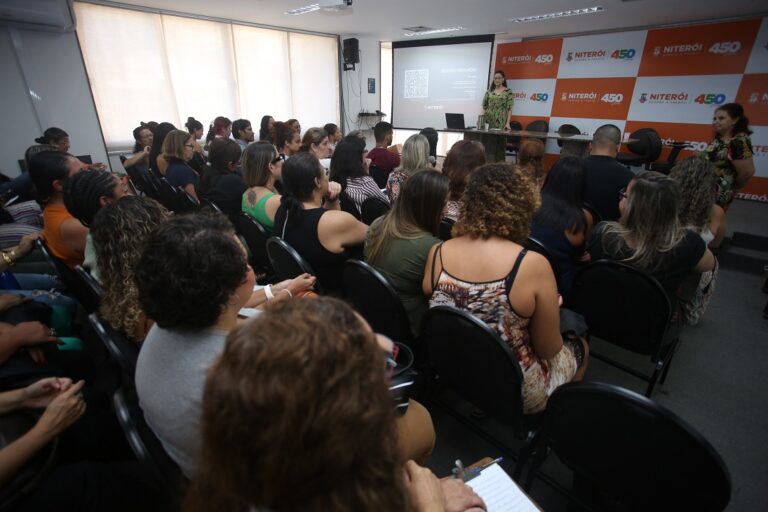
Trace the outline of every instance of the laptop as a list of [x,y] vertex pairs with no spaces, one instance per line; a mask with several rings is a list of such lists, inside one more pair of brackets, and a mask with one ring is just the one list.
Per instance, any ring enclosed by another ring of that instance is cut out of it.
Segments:
[[464,114],[458,113],[445,113],[446,127],[449,129],[466,129],[465,125]]

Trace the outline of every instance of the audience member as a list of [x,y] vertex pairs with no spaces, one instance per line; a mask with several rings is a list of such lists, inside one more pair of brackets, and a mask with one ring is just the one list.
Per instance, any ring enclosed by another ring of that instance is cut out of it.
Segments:
[[275,128],[274,130],[275,121],[273,117],[269,115],[266,115],[262,117],[260,124],[259,140],[273,142],[275,139]]
[[103,207],[94,217],[91,230],[97,265],[92,271],[98,269],[102,293],[99,309],[101,315],[113,327],[126,333],[131,340],[138,341],[142,340],[151,326],[139,303],[137,286],[134,277],[134,269],[151,232],[170,217],[169,212],[153,199],[134,196],[126,196]]
[[427,127],[422,129],[419,133],[427,138],[429,145],[429,161],[434,169],[437,165],[437,146],[439,137],[437,131],[431,127]]
[[[35,201],[31,200],[27,200],[20,202],[15,202],[10,205],[6,205],[4,200],[0,197],[0,249],[4,250],[18,245],[25,236],[37,234],[41,231],[43,226],[42,219],[42,211],[40,205]],[[32,182],[28,172],[21,175],[26,177],[31,186]]]
[[454,238],[433,248],[428,256],[423,283],[423,292],[430,297],[430,306],[447,305],[466,310],[487,324],[499,334],[518,358],[524,378],[523,408],[525,413],[535,413],[543,410],[550,395],[558,386],[575,379],[581,379],[586,369],[587,347],[577,339],[562,339],[560,328],[556,282],[549,263],[544,257],[523,248],[534,213],[540,204],[534,182],[518,167],[502,163],[484,165],[471,174],[461,205],[460,217],[453,229]]
[[286,123],[280,122],[275,122],[275,145],[279,154],[283,155],[287,158],[298,152],[301,144],[301,139],[299,133],[294,131]]
[[397,146],[391,146],[393,139],[393,126],[389,123],[382,121],[374,125],[375,147],[368,154],[368,158],[371,159],[371,163],[387,174],[391,173],[396,167],[400,165],[400,148]]
[[[94,217],[99,210],[106,205],[124,196],[127,192],[127,187],[118,176],[104,171],[89,170],[77,173],[64,181],[63,194],[63,200],[68,212],[86,228],[90,228]],[[100,279],[96,257],[90,232],[88,231],[86,237],[83,266],[89,269],[96,280]]]
[[[152,232],[134,269],[140,304],[148,317],[155,322],[143,342],[136,368],[136,388],[145,419],[172,458],[188,478],[195,478],[199,466],[201,437],[200,424],[200,405],[205,377],[209,367],[222,351],[227,333],[236,326],[238,312],[244,306],[253,304],[254,273],[247,263],[246,251],[235,234],[231,224],[221,215],[192,214],[172,217]],[[283,300],[312,286],[313,278],[306,275],[273,287],[275,300]],[[258,292],[260,302],[264,302],[264,292]]]
[[223,138],[214,140],[211,144],[209,152],[209,159],[210,165],[202,175],[200,183],[200,192],[203,197],[215,203],[225,214],[231,218],[241,210],[242,196],[247,188],[240,171],[240,165],[242,154],[241,146],[235,141]]
[[428,308],[428,302],[422,291],[422,283],[427,256],[431,248],[440,241],[437,237],[439,227],[448,196],[449,179],[440,173],[425,170],[417,172],[402,185],[400,198],[389,213],[373,222],[368,231],[365,244],[365,257],[368,263],[381,272],[397,292],[409,318],[412,331],[415,337],[420,332],[421,320]]
[[570,292],[577,264],[584,252],[584,247],[592,226],[591,216],[581,208],[584,201],[585,180],[583,162],[575,157],[561,157],[548,173],[541,192],[541,206],[534,215],[530,234],[543,244],[557,263],[560,281],[560,291],[566,304],[570,296]]
[[366,158],[365,140],[358,137],[347,137],[339,143],[332,158],[329,179],[340,184],[342,188],[342,192],[353,202],[359,216],[364,201],[372,197],[377,197],[389,205],[389,200],[369,174],[369,168],[370,160]]
[[133,135],[135,142],[133,149],[133,154],[122,163],[125,169],[132,167],[140,172],[147,172],[149,165],[149,156],[153,141],[153,135],[150,129],[146,125],[142,124],[133,130]]
[[173,124],[166,122],[160,122],[153,132],[153,144],[149,156],[149,165],[151,170],[159,177],[165,175],[168,164],[163,155],[162,149],[165,139],[168,134],[176,129]]
[[450,193],[444,217],[457,221],[459,216],[460,202],[470,175],[472,171],[486,163],[485,152],[482,144],[476,141],[459,140],[452,147],[446,156],[442,171],[450,180]]
[[332,123],[327,123],[323,128],[328,136],[329,142],[333,147],[342,140],[344,136],[339,128],[336,124]]
[[62,152],[40,152],[31,158],[29,171],[38,193],[39,200],[43,206],[44,232],[46,243],[53,254],[71,268],[83,264],[88,229],[70,214],[64,203],[63,195],[64,181],[82,170],[82,164],[77,158]]
[[634,174],[627,168],[616,160],[621,139],[621,132],[614,124],[601,125],[594,133],[590,149],[590,155],[584,159],[586,176],[586,186],[585,201],[596,210],[602,220],[607,221],[616,221],[620,215],[618,205],[616,201],[619,191],[627,187]]
[[207,162],[205,153],[203,148],[199,142],[203,137],[204,131],[202,123],[197,120],[193,117],[188,117],[185,126],[194,139],[194,153],[190,165],[198,174],[202,174],[206,167]]
[[254,135],[251,123],[246,119],[237,119],[232,124],[232,135],[235,141],[241,147],[241,152],[245,150],[249,143],[254,142]]
[[55,127],[51,127],[46,129],[43,135],[35,139],[38,144],[55,146],[60,151],[66,153],[69,151],[70,145],[70,141],[69,134],[60,128]]
[[540,191],[547,176],[547,171],[544,165],[544,160],[545,148],[543,143],[537,139],[528,139],[521,144],[518,155],[518,164],[524,172],[526,172],[535,182]]
[[755,173],[755,165],[753,159],[753,149],[750,136],[752,132],[749,128],[749,120],[745,115],[743,107],[737,103],[728,103],[718,107],[715,111],[713,119],[713,127],[715,131],[715,139],[702,153],[702,157],[713,163],[717,189],[716,203],[718,211],[715,216],[722,217],[723,221],[718,227],[711,247],[719,247],[726,233],[725,218],[725,211],[732,201],[738,191],[743,188]]
[[210,125],[208,133],[206,135],[205,149],[208,150],[211,142],[216,138],[229,138],[232,133],[232,123],[228,118],[218,115]]
[[399,165],[389,176],[387,182],[386,190],[392,204],[396,202],[402,183],[417,170],[430,167],[429,158],[429,144],[425,136],[416,133],[407,138],[403,146],[402,157]]
[[273,145],[266,141],[260,141],[250,145],[243,155],[243,174],[245,183],[248,188],[242,195],[241,202],[241,209],[256,219],[269,233],[273,232],[275,215],[280,203],[281,199],[276,186],[281,177],[284,158]]
[[382,360],[392,350],[390,340],[374,335],[368,325],[351,308],[338,300],[322,297],[315,300],[301,299],[273,307],[229,336],[224,351],[210,371],[203,397],[203,462],[199,479],[193,486],[184,508],[188,512],[211,510],[348,510],[415,511],[485,510],[485,503],[465,484],[455,477],[439,481],[430,471],[409,460],[403,468],[401,452],[403,432],[398,426]]
[[621,190],[618,197],[621,216],[618,222],[602,222],[596,226],[589,243],[588,249],[593,261],[605,258],[623,262],[645,272],[657,279],[667,293],[671,301],[675,302],[680,286],[689,274],[714,270],[715,260],[700,235],[681,226],[679,219],[680,191],[674,179],[656,172],[644,171],[630,181],[629,186]]
[[304,133],[299,151],[310,152],[316,156],[327,173],[328,173],[330,166],[330,150],[328,136],[322,128],[310,128]]
[[293,118],[288,120],[285,123],[289,128],[301,136],[301,128],[300,124],[298,120]]
[[276,212],[274,230],[276,234],[297,251],[309,263],[323,287],[331,291],[341,291],[341,275],[344,262],[354,255],[361,256],[358,246],[364,242],[367,226],[348,213],[339,210],[340,184],[329,181],[320,163],[313,153],[300,152],[284,163],[282,171],[283,193],[280,206]]
[[162,149],[162,155],[167,164],[165,171],[165,176],[170,184],[183,190],[195,199],[198,200],[199,175],[189,164],[193,157],[194,153],[194,136],[182,130],[172,130],[165,138]]

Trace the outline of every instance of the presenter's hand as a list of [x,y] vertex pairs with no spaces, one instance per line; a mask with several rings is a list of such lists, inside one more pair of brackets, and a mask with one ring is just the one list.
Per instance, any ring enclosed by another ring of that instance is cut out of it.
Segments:
[[504,129],[508,131],[512,130],[511,129],[511,127],[509,123],[508,123],[504,125]]

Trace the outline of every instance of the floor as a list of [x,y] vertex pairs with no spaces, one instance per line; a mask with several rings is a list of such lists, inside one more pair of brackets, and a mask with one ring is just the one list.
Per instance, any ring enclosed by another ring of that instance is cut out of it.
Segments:
[[[665,384],[654,392],[653,399],[683,418],[713,444],[726,463],[732,478],[732,497],[727,511],[765,510],[768,500],[768,320],[763,315],[768,296],[761,291],[764,265],[768,264],[768,231],[768,204],[736,200],[728,212],[729,240],[718,255],[721,265],[717,287],[709,307],[701,322],[683,333],[681,346]],[[485,456],[497,457],[502,454],[498,447],[481,438],[437,404],[429,404],[437,430],[437,443],[429,465],[439,476],[449,475],[456,459],[471,463]],[[644,392],[644,383],[596,359],[591,359],[586,379],[616,384],[638,392]],[[530,494],[545,511],[567,511],[567,502],[560,493],[538,478]],[[551,456],[544,465],[543,474],[568,488],[570,484],[570,472]],[[501,425],[485,418],[482,426],[516,450],[521,444]],[[620,354],[625,362],[634,365],[647,364],[647,359]],[[514,461],[509,457],[501,464],[511,475],[514,470]],[[471,417],[467,408],[464,417]],[[613,347],[603,347],[604,353]]]

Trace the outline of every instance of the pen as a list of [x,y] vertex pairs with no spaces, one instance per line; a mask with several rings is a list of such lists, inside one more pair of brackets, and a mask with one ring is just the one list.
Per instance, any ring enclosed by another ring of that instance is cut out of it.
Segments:
[[466,475],[465,470],[463,464],[459,458],[455,462],[455,467],[453,471],[455,477],[461,479],[463,482],[466,481]]
[[502,463],[504,457],[498,457],[498,458],[482,466],[478,467],[472,468],[466,473],[466,477],[465,482],[471,480],[480,474],[484,470],[494,464]]

